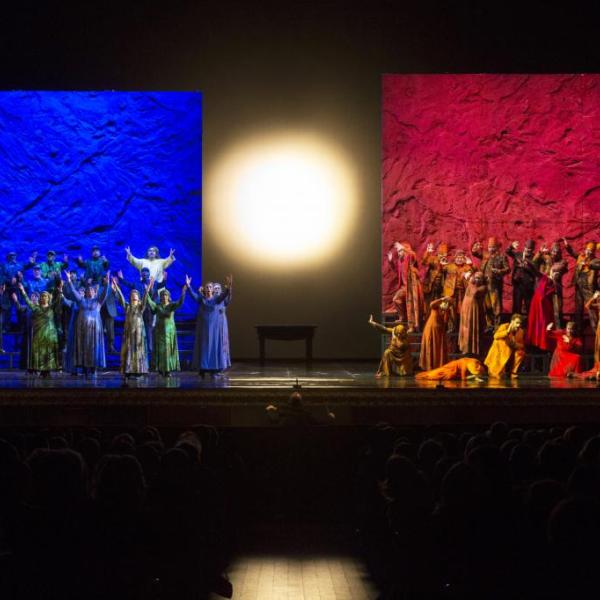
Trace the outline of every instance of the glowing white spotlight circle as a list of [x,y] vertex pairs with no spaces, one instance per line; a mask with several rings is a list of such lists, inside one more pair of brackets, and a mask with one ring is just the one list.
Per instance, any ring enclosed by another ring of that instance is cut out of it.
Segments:
[[209,190],[209,209],[210,224],[217,227],[217,239],[223,242],[223,246],[247,259],[283,265],[310,263],[327,259],[346,237],[355,212],[355,187],[351,172],[341,153],[318,138],[304,134],[281,134],[249,141],[227,154],[216,169]]

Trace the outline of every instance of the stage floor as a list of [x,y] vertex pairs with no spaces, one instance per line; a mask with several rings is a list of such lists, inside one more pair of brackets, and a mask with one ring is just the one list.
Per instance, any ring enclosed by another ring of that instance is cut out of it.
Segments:
[[[75,376],[63,373],[54,373],[48,378],[42,378],[19,371],[0,371],[0,389],[118,389],[221,390],[290,390],[297,383],[304,389],[316,390],[322,389],[405,390],[430,390],[439,388],[437,382],[418,381],[413,377],[393,377],[375,378],[378,362],[327,362],[317,363],[310,369],[303,363],[283,363],[261,366],[256,363],[238,363],[220,377],[214,379],[207,375],[204,379],[194,372],[186,371],[173,373],[171,377],[165,378],[155,373],[125,380],[115,371],[100,372],[94,377]],[[552,379],[538,374],[523,374],[517,379],[504,378],[499,380],[471,381],[445,381],[442,386],[447,389],[466,390],[494,389],[547,390],[598,390],[597,382],[578,379]]]
[[498,420],[522,423],[551,422],[573,423],[600,422],[600,389],[595,382],[576,379],[559,380],[526,373],[519,378],[479,382],[418,382],[412,377],[374,378],[377,362],[368,362],[317,362],[309,369],[302,363],[273,363],[261,368],[257,363],[239,362],[220,379],[202,378],[192,372],[175,373],[168,379],[153,374],[124,382],[117,372],[109,371],[87,379],[64,374],[54,374],[48,379],[33,377],[19,371],[0,372],[0,423],[52,424],[57,422],[67,424],[120,423],[178,425],[203,422],[225,427],[271,426],[264,409],[267,404],[285,401],[296,382],[301,386],[306,406],[322,423],[328,407],[336,414],[335,426],[367,426],[382,421],[406,424],[465,423],[487,423]]

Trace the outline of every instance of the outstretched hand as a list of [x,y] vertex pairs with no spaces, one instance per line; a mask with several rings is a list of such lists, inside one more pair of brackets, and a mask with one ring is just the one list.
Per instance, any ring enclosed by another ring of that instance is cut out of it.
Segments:
[[233,276],[230,274],[225,277],[225,283],[227,287],[231,288],[232,286],[233,280]]
[[154,285],[155,279],[152,277],[150,277],[148,287],[148,289],[152,289],[153,285]]
[[190,287],[192,280],[192,278],[186,274],[185,277],[185,282],[186,286]]
[[373,315],[371,314],[370,313],[368,323],[372,325],[376,323],[375,322],[373,318]]
[[130,246],[126,246],[125,249],[126,254],[129,256],[131,253]]
[[546,329],[548,330],[546,331],[551,331],[553,329],[554,325],[554,323],[549,323]]

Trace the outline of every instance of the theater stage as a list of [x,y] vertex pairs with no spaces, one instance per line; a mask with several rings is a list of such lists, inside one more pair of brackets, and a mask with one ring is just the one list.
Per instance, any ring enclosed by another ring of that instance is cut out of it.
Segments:
[[554,380],[535,374],[525,374],[516,380],[507,379],[495,382],[445,382],[443,386],[418,382],[413,378],[376,379],[373,374],[378,366],[376,362],[316,362],[308,369],[303,363],[281,362],[262,367],[256,363],[242,362],[236,364],[221,380],[201,379],[196,373],[182,372],[165,379],[154,374],[124,383],[115,371],[101,373],[94,379],[55,374],[49,379],[36,378],[17,371],[3,371],[0,375],[0,425],[55,426],[126,425],[137,426],[146,424],[179,427],[196,423],[209,423],[221,427],[244,427],[269,426],[271,422],[264,409],[267,404],[284,402],[297,381],[301,385],[306,408],[318,422],[326,423],[327,407],[336,414],[335,426],[368,426],[383,420],[400,425],[483,424],[498,420],[514,423],[573,423],[600,422],[600,389],[595,382],[576,380]]

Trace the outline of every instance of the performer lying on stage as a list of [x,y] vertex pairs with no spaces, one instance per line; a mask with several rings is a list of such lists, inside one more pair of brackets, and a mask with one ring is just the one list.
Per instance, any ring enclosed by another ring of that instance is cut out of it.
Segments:
[[379,378],[383,376],[399,375],[400,376],[412,375],[413,371],[413,365],[409,347],[408,336],[406,329],[402,324],[395,324],[393,328],[386,327],[374,321],[373,315],[370,315],[368,323],[382,332],[390,334],[391,338],[389,346],[384,352],[377,372],[375,376]]
[[518,370],[525,356],[524,344],[525,340],[525,333],[522,327],[522,318],[520,314],[514,314],[511,318],[510,323],[501,324],[496,331],[494,335],[494,340],[485,360],[489,376],[493,378],[498,378],[504,374],[506,368],[512,360],[511,378],[518,378]]
[[154,331],[154,350],[155,356],[154,365],[158,372],[165,377],[170,377],[172,371],[180,371],[180,366],[176,327],[174,317],[175,311],[181,307],[184,301],[187,287],[183,286],[180,298],[175,302],[171,301],[170,292],[164,287],[159,294],[159,303],[155,303],[151,297],[154,280],[151,277],[146,300],[156,317],[156,323]]
[[57,285],[57,291],[54,297],[47,291],[40,293],[39,304],[34,304],[27,295],[23,284],[19,284],[19,289],[25,302],[31,311],[32,334],[31,343],[31,353],[30,370],[39,372],[42,377],[48,377],[51,371],[58,370],[60,364],[58,352],[58,337],[55,325],[54,313],[62,299],[61,285]]
[[435,381],[460,379],[461,380],[470,380],[485,381],[481,376],[485,374],[485,367],[478,359],[472,358],[463,358],[451,361],[438,368],[418,373],[415,377],[416,380],[431,380]]
[[576,323],[570,320],[566,326],[566,330],[559,330],[553,331],[554,324],[550,323],[547,327],[549,333],[556,341],[556,347],[553,353],[550,365],[549,377],[553,377],[562,378],[567,377],[574,373],[579,373],[583,370],[582,365],[582,355],[583,343],[581,338],[575,336],[575,331]]
[[424,328],[421,343],[419,365],[421,369],[426,370],[434,369],[441,366],[447,362],[448,358],[448,349],[447,328],[453,311],[452,306],[452,299],[449,297],[444,297],[439,299],[432,301],[430,305],[430,313]]
[[125,311],[125,318],[121,343],[121,360],[120,371],[123,377],[137,376],[148,373],[148,362],[145,324],[143,314],[147,304],[148,288],[142,297],[137,289],[131,289],[129,302],[126,301],[118,284],[118,277],[112,277],[112,289],[118,301]]

